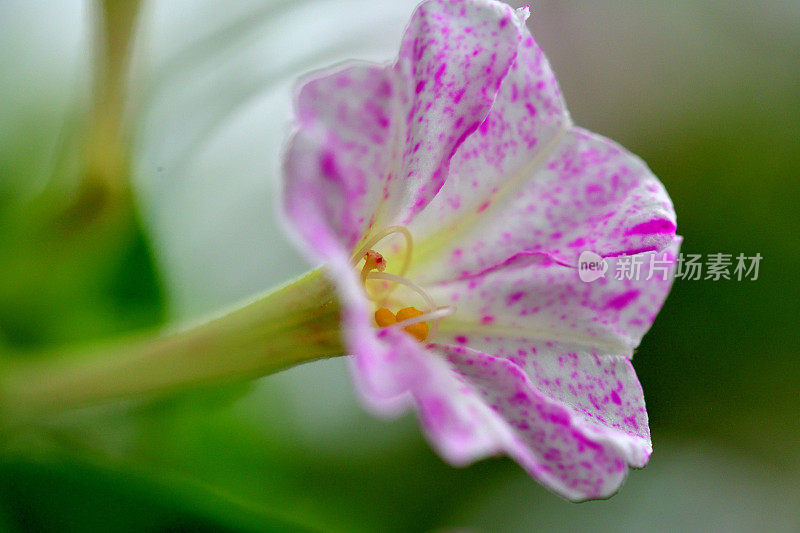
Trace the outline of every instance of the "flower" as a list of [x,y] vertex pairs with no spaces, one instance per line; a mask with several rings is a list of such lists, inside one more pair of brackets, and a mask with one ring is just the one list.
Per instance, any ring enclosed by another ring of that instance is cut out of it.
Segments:
[[465,464],[490,454],[507,453],[547,487],[572,500],[610,496],[620,487],[630,466],[644,467],[652,450],[643,396],[629,359],[668,294],[672,276],[619,280],[608,276],[591,284],[581,282],[575,268],[580,251],[591,250],[607,259],[612,273],[619,257],[640,253],[644,261],[661,252],[673,263],[679,245],[672,204],[664,188],[640,160],[612,142],[572,125],[552,70],[524,24],[529,12],[488,0],[430,0],[417,7],[402,41],[398,59],[392,64],[349,63],[308,77],[299,88],[295,102],[297,124],[284,156],[284,207],[289,229],[312,261],[324,261],[341,300],[343,335],[352,356],[353,378],[367,405],[380,413],[397,413],[414,404],[430,443],[452,464]]

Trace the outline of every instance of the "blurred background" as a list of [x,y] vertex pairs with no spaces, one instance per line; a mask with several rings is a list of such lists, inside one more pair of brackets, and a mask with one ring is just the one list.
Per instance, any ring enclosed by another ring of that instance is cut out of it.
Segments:
[[[644,158],[671,192],[686,253],[763,255],[757,281],[677,281],[663,310],[633,359],[648,404],[655,451],[648,468],[632,472],[621,492],[610,500],[571,504],[546,491],[506,458],[490,459],[462,469],[448,467],[427,446],[412,415],[391,422],[372,418],[357,404],[342,360],[314,363],[251,384],[155,401],[82,410],[0,447],[0,531],[418,531],[463,529],[481,531],[800,531],[800,363],[798,359],[800,111],[800,4],[794,0],[554,1],[534,2],[529,26],[553,65],[576,123],[613,138]],[[349,58],[390,60],[416,1],[293,0],[30,1],[0,0],[0,363],[196,317],[295,276],[309,268],[285,239],[275,218],[278,155],[289,127],[291,86],[299,74]]]

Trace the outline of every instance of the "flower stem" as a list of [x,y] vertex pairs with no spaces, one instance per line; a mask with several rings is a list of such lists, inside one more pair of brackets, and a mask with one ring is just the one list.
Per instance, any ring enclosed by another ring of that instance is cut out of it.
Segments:
[[108,187],[120,187],[126,185],[128,148],[122,123],[125,100],[125,75],[129,66],[132,39],[139,10],[139,0],[103,0],[97,3],[97,32],[95,46],[95,61],[93,106],[86,136],[86,174],[83,179],[98,181]]
[[32,361],[5,361],[6,366],[0,369],[0,425],[35,423],[40,418],[77,408],[119,399],[166,394],[194,387],[245,381],[268,375],[302,363],[343,354],[339,330],[339,310],[331,286],[321,271],[317,269],[260,297],[217,317],[177,331],[154,335],[67,355],[61,354]]

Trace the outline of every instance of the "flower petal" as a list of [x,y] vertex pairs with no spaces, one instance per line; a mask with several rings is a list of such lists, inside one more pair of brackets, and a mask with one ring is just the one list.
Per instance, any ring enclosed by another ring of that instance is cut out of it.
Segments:
[[392,416],[412,405],[416,406],[422,426],[431,443],[448,462],[459,465],[502,451],[497,442],[496,433],[503,431],[480,398],[471,388],[460,381],[450,365],[437,354],[430,351],[403,332],[389,328],[380,332],[376,338],[364,337],[359,344],[360,351],[353,357],[351,366],[358,389],[366,403],[377,414]]
[[504,81],[491,113],[475,134],[468,138],[453,157],[448,181],[439,195],[410,227],[419,242],[412,267],[424,281],[447,279],[453,269],[475,272],[503,261],[521,250],[547,253],[565,264],[574,265],[581,251],[592,250],[606,257],[662,249],[675,236],[675,214],[670,200],[662,185],[641,160],[606,138],[572,126],[554,76],[541,51],[529,35],[520,48],[515,65]]
[[347,345],[351,350],[350,367],[356,387],[366,406],[376,413],[385,416],[393,416],[415,405],[421,422],[431,443],[444,458],[453,464],[462,465],[503,450],[501,443],[510,437],[510,432],[491,412],[475,391],[461,380],[444,358],[404,332],[393,328],[376,329],[363,290],[347,258],[341,254],[326,265],[329,276],[337,280],[337,288],[342,306],[343,333]]
[[471,389],[460,384],[450,366],[406,333],[392,328],[377,330],[373,325],[363,291],[346,259],[328,263],[329,273],[340,281],[337,287],[342,303],[344,333],[347,344],[352,351],[350,366],[356,388],[368,408],[379,415],[394,416],[415,405],[419,412],[420,420],[432,444],[446,460],[454,464],[464,464],[498,451],[493,427],[497,422],[486,412],[486,407]]
[[506,452],[522,465],[530,474],[554,491],[572,500],[580,500],[608,497],[617,491],[627,475],[627,463],[643,466],[649,454],[649,438],[643,446],[638,446],[627,433],[590,423],[568,406],[543,394],[520,368],[509,360],[492,356],[464,347],[444,347],[449,361],[490,407],[497,418],[512,431],[511,439],[502,434],[496,434]]
[[[639,467],[646,463],[651,450],[647,420],[640,388],[628,360],[620,356],[577,354],[564,355],[553,365],[534,359],[520,361],[529,369],[527,374],[509,358],[491,356],[469,348],[457,346],[424,347],[402,332],[386,328],[378,336],[363,328],[360,338],[354,339],[357,352],[352,359],[352,369],[358,388],[368,405],[381,414],[394,414],[414,402],[427,437],[440,454],[450,463],[460,466],[492,454],[507,453],[521,464],[530,474],[553,490],[573,500],[606,497],[614,493],[625,478],[628,464]],[[599,409],[590,409],[595,401],[608,403]],[[510,350],[514,343],[503,340],[502,345]],[[353,314],[347,318],[357,320],[364,315]]]
[[[428,349],[404,332],[389,328],[378,332],[368,324],[364,330],[357,323],[363,315],[353,314],[348,316],[350,346],[355,350],[351,360],[351,369],[356,387],[365,403],[376,415],[393,416],[415,405],[425,433],[432,445],[451,464],[462,465],[503,451],[502,443],[511,438],[510,430],[498,420],[479,395],[454,372],[452,366],[440,355]],[[351,334],[360,330],[357,337]]]
[[630,360],[625,356],[568,342],[533,342],[522,339],[493,337],[483,337],[472,341],[470,348],[508,361],[523,370],[537,390],[551,400],[569,408],[586,423],[604,431],[618,433],[618,440],[625,443],[625,461],[632,466],[641,467],[645,465],[652,450],[648,421],[642,389]]
[[326,71],[313,77],[300,89],[296,104],[299,126],[286,155],[285,209],[303,238],[316,249],[320,238],[327,242],[334,236],[349,252],[372,227],[381,228],[396,223],[408,223],[438,192],[447,175],[451,157],[461,143],[486,118],[501,83],[513,62],[521,36],[521,19],[507,6],[495,2],[431,0],[422,4],[414,14],[404,36],[399,57],[394,66],[360,65]]
[[406,224],[429,203],[439,191],[446,178],[451,158],[457,149],[487,116],[503,80],[514,62],[521,37],[522,21],[509,6],[496,2],[469,0],[458,2],[447,0],[434,0],[422,3],[412,17],[404,36],[395,70],[404,82],[404,90],[400,95],[403,126],[400,136],[398,169],[390,176],[386,187],[387,219],[378,221],[386,225],[392,221]]
[[489,206],[488,199],[513,192],[519,181],[528,179],[524,172],[550,153],[554,146],[572,125],[556,78],[545,56],[528,32],[524,29],[525,38],[521,43],[515,61],[503,82],[490,112],[477,131],[464,142],[452,159],[448,179],[437,197],[412,224],[412,229],[426,248],[438,248],[439,240],[449,239],[449,233],[438,229],[443,226],[451,230],[465,224],[483,223],[482,214]]
[[353,249],[365,232],[379,201],[383,180],[390,165],[396,125],[393,115],[395,85],[393,72],[383,65],[353,64],[316,75],[305,83],[297,95],[296,106],[299,129],[290,142],[285,161],[285,175],[284,206],[296,229],[321,257],[327,258],[335,252],[327,246],[337,246],[349,251]]
[[[629,357],[654,320],[671,288],[676,260],[681,240],[676,238],[664,252],[649,252],[630,257],[606,259],[608,269],[604,277],[591,282],[581,282],[577,269],[558,264],[549,256],[540,253],[518,254],[507,261],[476,274],[463,276],[452,281],[428,286],[428,291],[439,305],[451,304],[457,307],[457,313],[441,323],[436,342],[463,344],[487,336],[527,339],[531,341],[564,341]],[[619,270],[634,262],[641,265],[639,275],[631,279],[617,279]],[[652,275],[648,281],[652,262]]]

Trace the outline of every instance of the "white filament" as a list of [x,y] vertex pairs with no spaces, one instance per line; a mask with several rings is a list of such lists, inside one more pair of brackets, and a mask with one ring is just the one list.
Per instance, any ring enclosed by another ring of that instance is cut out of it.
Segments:
[[396,275],[388,273],[374,272],[367,273],[367,279],[377,279],[395,282],[395,283],[403,285],[418,293],[425,301],[427,309],[427,312],[432,312],[436,307],[436,306],[432,298],[422,287],[406,278]]

